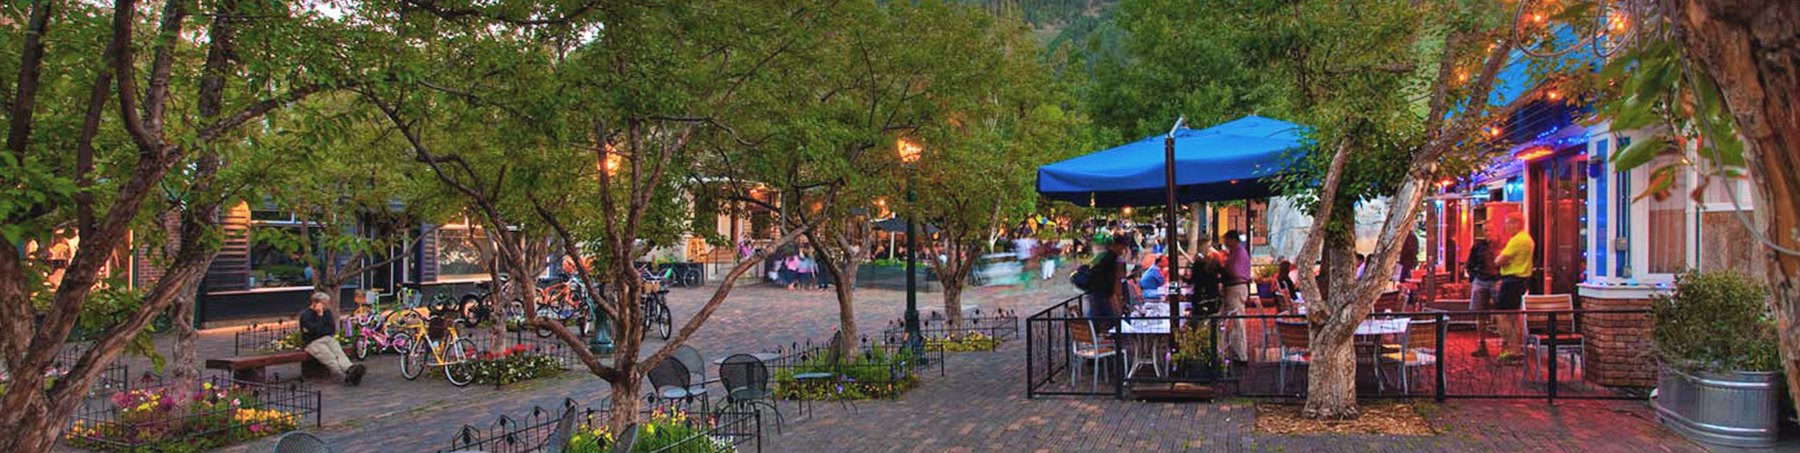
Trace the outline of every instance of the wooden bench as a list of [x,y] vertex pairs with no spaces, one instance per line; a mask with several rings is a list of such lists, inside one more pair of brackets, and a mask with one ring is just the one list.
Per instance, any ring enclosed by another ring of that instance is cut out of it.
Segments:
[[331,374],[323,364],[315,360],[303,350],[296,350],[266,354],[210,359],[205,361],[205,368],[232,371],[234,379],[250,382],[268,382],[264,368],[271,366],[294,363],[301,363],[303,379],[329,379]]

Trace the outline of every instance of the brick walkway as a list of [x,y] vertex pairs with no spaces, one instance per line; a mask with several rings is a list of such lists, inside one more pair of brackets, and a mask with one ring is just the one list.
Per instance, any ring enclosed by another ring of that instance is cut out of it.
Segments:
[[[853,410],[822,403],[814,415],[800,420],[794,407],[784,406],[789,417],[783,436],[769,432],[764,451],[894,452],[981,451],[1426,451],[1697,452],[1703,450],[1658,427],[1644,404],[1635,402],[1570,402],[1547,408],[1542,402],[1454,401],[1425,411],[1442,434],[1428,437],[1358,436],[1265,436],[1253,434],[1253,403],[1244,399],[1207,404],[1151,403],[1099,398],[1025,399],[1023,341],[1011,341],[997,352],[953,354],[947,362],[947,376],[928,375],[921,386],[896,401],[862,402]],[[568,397],[587,404],[606,395],[599,380],[575,371],[553,379],[500,388],[456,388],[441,380],[405,381],[399,377],[394,357],[368,360],[370,374],[362,388],[319,383],[325,406],[325,427],[312,430],[343,452],[427,452],[446,447],[463,423],[484,428],[502,414],[518,418],[536,405],[552,408]],[[728,353],[758,351],[790,342],[827,337],[836,325],[836,302],[828,292],[792,292],[758,286],[740,287],[690,343],[712,359]],[[1060,286],[1028,290],[982,289],[964,294],[967,307],[1018,309],[1022,316],[1061,300],[1070,291]],[[903,292],[862,289],[858,300],[859,322],[871,337],[902,311]],[[670,295],[678,324],[697,309],[711,289],[677,290]],[[202,358],[230,355],[231,333],[209,333],[203,340]],[[269,451],[272,438],[230,448],[224,451]],[[921,295],[924,308],[941,305],[938,293]],[[297,367],[280,371],[285,376],[299,373]]]

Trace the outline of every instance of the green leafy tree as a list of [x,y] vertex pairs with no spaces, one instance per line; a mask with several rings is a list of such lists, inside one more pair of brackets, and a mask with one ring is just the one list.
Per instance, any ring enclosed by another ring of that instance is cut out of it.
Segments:
[[[1800,168],[1800,118],[1793,113],[1800,98],[1800,82],[1792,73],[1800,61],[1800,50],[1791,44],[1800,38],[1800,3],[1784,1],[1744,1],[1683,0],[1634,4],[1637,8],[1615,13],[1610,23],[1639,37],[1609,63],[1600,76],[1603,97],[1597,112],[1615,130],[1646,128],[1661,132],[1617,151],[1610,159],[1620,172],[1650,164],[1657,155],[1696,156],[1651,170],[1650,186],[1637,197],[1683,195],[1667,193],[1685,166],[1697,169],[1701,177],[1690,196],[1698,200],[1711,184],[1732,184],[1747,176],[1756,190],[1757,215],[1738,214],[1736,220],[1752,233],[1768,262],[1765,277],[1770,286],[1766,300],[1779,334],[1781,361],[1790,394],[1800,394],[1800,232],[1800,182],[1793,169]],[[1734,205],[1749,204],[1735,198],[1738,191],[1730,189]]]
[[[549,330],[574,349],[588,371],[611,385],[611,425],[621,427],[636,420],[642,378],[698,330],[730,293],[737,278],[763,259],[760,254],[736,263],[704,305],[670,339],[653,350],[645,348],[640,276],[633,262],[656,245],[672,243],[692,220],[683,193],[693,194],[699,145],[734,135],[729,119],[752,84],[772,83],[765,69],[801,45],[799,33],[831,5],[812,2],[710,2],[703,5],[609,4],[547,1],[500,3],[417,0],[399,9],[426,14],[394,14],[393,5],[363,5],[367,16],[399,31],[407,44],[395,47],[386,63],[395,80],[360,90],[364,102],[388,120],[391,142],[429,171],[446,191],[456,195],[494,238],[496,260],[513,275],[533,275],[518,225],[538,225],[554,234],[563,255],[584,257],[577,267],[594,310],[612,322],[613,351],[590,352],[587,341],[557,322],[537,316],[535,294],[525,290],[521,301],[532,324]],[[777,244],[790,242],[807,228],[789,231]]]
[[[3,105],[9,127],[6,152],[0,155],[1,218],[0,265],[0,349],[14,389],[0,397],[0,422],[11,428],[0,433],[0,451],[47,452],[101,370],[160,313],[202,275],[215,247],[213,223],[221,200],[220,174],[239,139],[264,132],[247,126],[312,95],[354,83],[360,76],[342,64],[359,49],[345,40],[350,26],[280,4],[175,1],[144,5],[132,0],[119,0],[108,7],[81,3],[42,1],[8,3],[0,12],[24,39],[3,41],[0,58],[17,77],[8,85]],[[162,279],[117,313],[66,375],[50,382],[45,373],[79,318],[89,318],[89,301],[118,301],[100,288],[101,270],[126,244],[134,230],[147,239],[167,230],[159,213],[144,210],[168,186],[196,195],[171,204],[179,223]],[[82,239],[58,287],[48,287],[37,266],[21,260],[20,241],[44,241],[66,228]],[[183,39],[204,27],[207,40]]]
[[[1396,264],[1405,234],[1416,221],[1431,183],[1441,175],[1466,173],[1501,149],[1484,130],[1538,97],[1525,95],[1501,105],[1489,105],[1489,94],[1499,71],[1519,43],[1511,25],[1512,9],[1488,1],[1443,4],[1223,1],[1204,8],[1220,15],[1213,21],[1229,25],[1221,32],[1277,83],[1287,105],[1296,106],[1295,121],[1313,127],[1311,148],[1297,157],[1298,169],[1285,185],[1313,214],[1313,223],[1296,261],[1300,275],[1314,274],[1314,260],[1321,260],[1332,291],[1324,293],[1312,278],[1298,281],[1308,305],[1312,357],[1304,415],[1317,418],[1356,417],[1352,335],[1357,325],[1367,317],[1388,276],[1382,271],[1355,276],[1352,209],[1357,202],[1381,198],[1391,200],[1367,268],[1390,269]],[[1541,80],[1552,80],[1556,65],[1533,65]]]

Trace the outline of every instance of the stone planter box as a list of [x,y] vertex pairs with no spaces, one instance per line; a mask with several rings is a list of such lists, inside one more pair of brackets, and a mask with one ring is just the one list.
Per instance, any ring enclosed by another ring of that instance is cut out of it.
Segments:
[[1692,440],[1715,445],[1758,448],[1773,446],[1778,442],[1785,384],[1780,373],[1747,372],[1691,374],[1665,366],[1659,373],[1658,385],[1652,403],[1662,424]]

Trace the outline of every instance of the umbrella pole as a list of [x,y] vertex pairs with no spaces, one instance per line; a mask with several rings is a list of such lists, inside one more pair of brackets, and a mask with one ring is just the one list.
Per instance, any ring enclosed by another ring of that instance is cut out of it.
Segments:
[[[1179,120],[1164,141],[1166,210],[1164,218],[1166,223],[1165,234],[1165,255],[1169,266],[1163,271],[1170,288],[1180,288],[1172,283],[1179,278],[1179,254],[1170,253],[1178,243],[1177,220],[1179,209],[1176,198],[1174,144],[1173,132],[1180,127],[1181,121]],[[1178,318],[1180,314],[1178,290],[1165,293],[1165,301],[1169,303],[1168,317],[1169,315],[1171,355],[1178,347],[1178,343],[1175,339],[1179,329]]]

